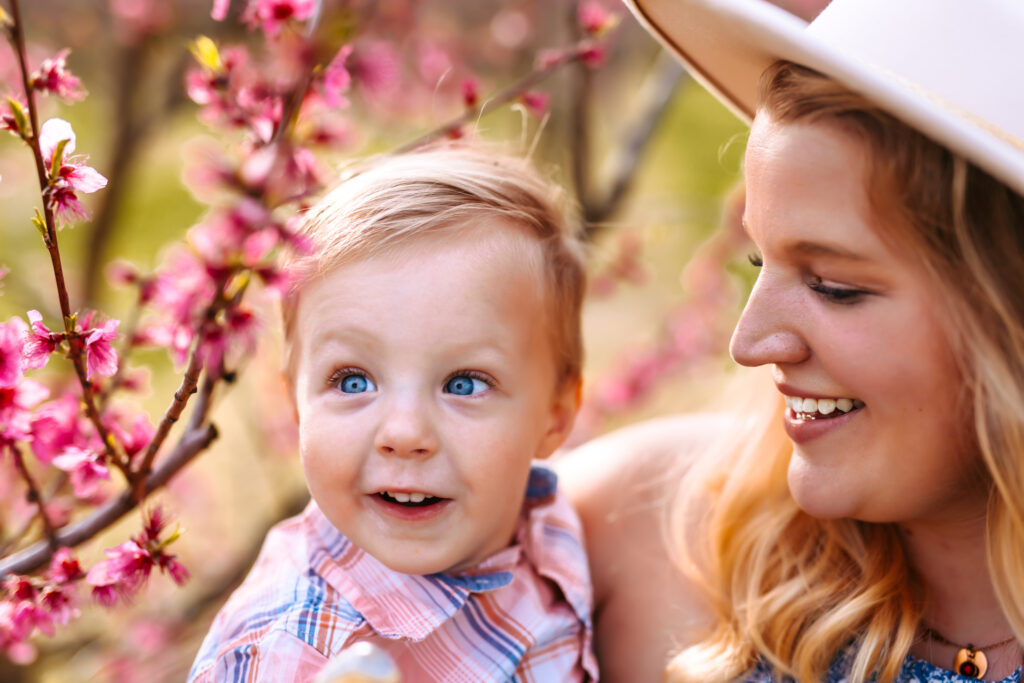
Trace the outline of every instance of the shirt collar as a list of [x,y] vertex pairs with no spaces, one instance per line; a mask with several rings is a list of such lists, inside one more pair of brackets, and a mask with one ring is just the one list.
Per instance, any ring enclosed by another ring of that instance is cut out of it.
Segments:
[[557,477],[549,467],[535,464],[531,469],[526,496],[515,534],[515,542],[468,570],[455,574],[409,575],[392,570],[354,545],[331,525],[312,500],[305,514],[311,523],[310,531],[315,537],[309,562],[364,618],[382,636],[422,640],[456,614],[474,593],[485,593],[509,585],[515,576],[513,570],[524,554],[539,574],[557,583],[582,622],[590,623],[589,574],[578,521],[567,500],[556,495]]

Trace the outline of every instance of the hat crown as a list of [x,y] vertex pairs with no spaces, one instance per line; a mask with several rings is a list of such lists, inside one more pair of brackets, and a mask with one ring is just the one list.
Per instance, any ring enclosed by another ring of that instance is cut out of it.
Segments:
[[691,73],[738,115],[749,121],[755,111],[759,77],[774,60],[786,60],[809,67],[873,101],[882,109],[968,159],[1024,196],[1024,0],[835,0],[809,25],[765,0],[624,0],[642,24],[688,67]]
[[1024,3],[1019,0],[834,0],[808,27],[807,32],[837,50],[844,52],[907,87],[920,89],[920,93],[951,112],[969,118],[1001,135],[1015,138],[1024,149]]

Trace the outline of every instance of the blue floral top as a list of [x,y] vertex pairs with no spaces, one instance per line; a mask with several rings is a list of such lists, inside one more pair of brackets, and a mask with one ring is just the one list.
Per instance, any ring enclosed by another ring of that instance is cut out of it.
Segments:
[[[901,683],[969,683],[978,680],[962,676],[954,672],[908,655],[905,660],[897,681]],[[852,653],[848,651],[835,659],[823,683],[847,683],[847,673]],[[780,680],[773,677],[769,667],[760,664],[742,683],[792,683],[791,679],[787,678]],[[1022,671],[1019,667],[1014,673],[998,682],[1000,683],[1022,683]]]

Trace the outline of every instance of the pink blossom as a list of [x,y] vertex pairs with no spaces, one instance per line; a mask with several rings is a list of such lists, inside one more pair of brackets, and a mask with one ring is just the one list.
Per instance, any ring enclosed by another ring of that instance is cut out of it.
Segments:
[[127,418],[109,419],[108,427],[123,447],[130,460],[145,449],[149,444],[156,430],[145,413],[138,413],[131,421],[126,429],[123,425]]
[[51,355],[63,339],[65,335],[51,332],[42,321],[42,315],[36,310],[30,310],[27,315],[30,322],[30,330],[26,333],[23,351],[24,362],[26,367],[35,369],[45,367]]
[[67,547],[60,547],[52,557],[49,569],[49,576],[52,581],[59,584],[67,583],[79,578],[82,572],[79,562],[73,555],[72,550]]
[[346,44],[339,51],[324,70],[322,78],[322,90],[324,99],[328,107],[339,108],[348,106],[348,101],[342,94],[349,88],[351,77],[346,67],[346,60],[352,52],[352,47]]
[[550,95],[541,91],[527,91],[520,96],[521,101],[534,116],[541,117],[547,112],[550,102]]
[[117,354],[113,347],[111,342],[119,338],[117,331],[120,321],[111,319],[101,325],[93,326],[93,320],[96,315],[95,311],[90,311],[83,316],[78,326],[76,342],[85,356],[87,379],[91,379],[95,375],[113,376],[116,372],[118,361]]
[[593,0],[587,0],[579,5],[578,10],[578,18],[581,26],[585,32],[592,36],[597,36],[603,33],[615,25],[618,19],[616,15],[607,11],[601,4]]
[[22,377],[13,387],[5,388],[0,388],[0,451],[5,444],[29,439],[31,435],[32,419],[31,409],[49,396],[49,390],[44,385],[30,378]]
[[66,101],[74,101],[83,99],[86,93],[79,79],[66,70],[66,59],[70,52],[70,49],[63,49],[52,58],[44,60],[37,71],[33,73],[30,79],[30,86],[41,92],[49,92],[57,95]]
[[79,616],[79,612],[75,607],[74,601],[71,591],[64,587],[58,586],[49,586],[42,591],[38,603],[41,608],[46,614],[46,618],[37,622],[37,627],[52,638],[55,632],[54,625],[65,625],[70,621]]
[[302,21],[309,19],[312,15],[316,7],[316,0],[250,0],[242,16],[242,20],[253,27],[260,25],[267,36],[276,36],[289,20]]
[[472,107],[477,104],[479,97],[479,85],[475,78],[468,77],[463,79],[461,87],[463,103],[467,107]]
[[31,421],[31,444],[33,452],[38,460],[45,464],[51,463],[54,457],[60,454],[69,446],[75,445],[84,448],[88,447],[90,438],[82,428],[82,421],[79,396],[69,392],[56,399],[45,404],[36,411]]
[[0,323],[0,390],[14,387],[22,377],[24,369],[24,360],[22,350],[27,327],[20,318],[15,317],[6,323]]
[[75,495],[80,499],[91,500],[97,496],[101,481],[110,479],[109,471],[100,453],[75,446],[69,446],[59,455],[53,459],[52,464],[59,469],[69,472]]
[[586,65],[595,68],[602,66],[606,58],[606,51],[603,45],[592,44],[583,48],[579,54],[581,62]]
[[354,49],[347,62],[349,72],[354,82],[370,97],[387,97],[399,92],[401,85],[401,54],[394,44],[380,40],[360,44]]
[[[61,165],[47,192],[48,202],[62,222],[75,218],[84,218],[88,214],[78,200],[77,192],[91,193],[106,186],[107,179],[92,168],[83,164],[88,157],[84,155],[72,156],[75,148],[75,135],[69,123],[62,119],[54,118],[46,121],[41,128],[39,142],[46,167],[49,172],[52,165],[56,161]],[[66,141],[61,159],[53,159],[54,154],[61,141]]]
[[107,559],[100,562],[93,566],[86,575],[86,581],[93,586],[93,596],[97,601],[109,606],[120,596],[126,599],[135,594],[147,580],[156,562],[151,552],[132,539],[115,548],[106,550]]
[[221,21],[225,19],[231,4],[231,0],[214,0],[211,16],[214,20]]

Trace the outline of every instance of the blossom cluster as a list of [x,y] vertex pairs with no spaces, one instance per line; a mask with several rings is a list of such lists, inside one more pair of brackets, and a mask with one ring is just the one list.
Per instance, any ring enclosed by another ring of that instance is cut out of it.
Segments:
[[[402,94],[401,57],[393,41],[344,35],[345,44],[337,44],[338,33],[316,31],[323,3],[317,0],[246,0],[233,9],[229,0],[213,0],[212,17],[224,20],[233,10],[258,39],[227,46],[201,36],[190,45],[196,64],[185,74],[185,91],[199,109],[199,118],[228,142],[222,147],[199,149],[188,175],[192,191],[211,208],[151,274],[120,261],[108,269],[111,282],[136,288],[138,309],[127,324],[93,310],[72,310],[59,262],[58,233],[90,217],[83,196],[106,188],[107,180],[77,149],[79,140],[68,119],[50,118],[39,125],[38,97],[55,96],[70,104],[87,96],[81,81],[68,67],[69,49],[55,51],[30,70],[24,48],[15,46],[24,79],[10,79],[0,107],[0,125],[30,149],[40,180],[41,209],[32,219],[55,266],[60,310],[29,310],[0,324],[0,466],[15,475],[0,483],[0,503],[6,512],[0,546],[0,653],[22,663],[33,658],[32,636],[50,634],[77,616],[85,586],[96,603],[110,608],[139,593],[156,568],[181,585],[190,573],[168,549],[180,532],[168,533],[168,513],[157,507],[143,516],[141,532],[109,549],[89,567],[88,555],[75,556],[67,545],[77,545],[111,524],[104,512],[130,499],[126,512],[143,502],[155,471],[204,427],[211,441],[216,432],[206,413],[211,386],[229,377],[256,343],[260,324],[246,297],[255,282],[280,295],[291,283],[282,255],[309,249],[296,230],[295,218],[330,178],[320,158],[353,142],[350,108],[358,92],[369,99]],[[137,370],[129,365],[136,347],[165,348],[183,372],[182,383],[165,414],[155,421],[125,394],[140,388]],[[541,54],[534,68],[541,72],[574,60],[595,66],[605,59],[598,40],[617,20],[594,2],[583,2],[578,17],[583,44]],[[142,13],[141,8],[163,5],[153,0],[110,0],[111,13],[126,40],[139,40],[163,26],[171,9]],[[423,92],[434,94],[457,59],[423,39],[413,48]],[[475,119],[482,99],[480,83],[459,64],[455,99]],[[526,86],[507,95],[540,117],[549,109],[549,95]],[[162,448],[192,395],[203,392],[182,435],[175,448]],[[429,135],[461,135],[460,128],[442,126]],[[0,10],[0,23],[13,21]]]

